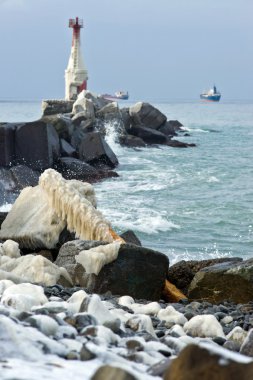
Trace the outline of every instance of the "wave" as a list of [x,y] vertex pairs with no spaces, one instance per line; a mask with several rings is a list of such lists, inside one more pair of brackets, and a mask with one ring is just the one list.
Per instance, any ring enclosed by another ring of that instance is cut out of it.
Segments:
[[13,205],[11,204],[7,203],[0,206],[0,212],[9,212],[11,209]]
[[174,229],[180,229],[180,226],[165,218],[160,215],[154,216],[150,216],[146,215],[148,216],[142,216],[136,219],[123,219],[117,221],[116,223],[117,227],[118,227],[123,230],[130,229],[137,232],[140,232],[148,234],[157,234],[160,232],[165,232],[170,231]]

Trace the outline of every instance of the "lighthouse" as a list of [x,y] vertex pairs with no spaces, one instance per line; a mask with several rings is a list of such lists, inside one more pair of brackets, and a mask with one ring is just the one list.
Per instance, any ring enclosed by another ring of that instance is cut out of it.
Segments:
[[86,68],[81,54],[80,39],[80,29],[83,28],[83,21],[77,17],[74,19],[69,19],[69,28],[73,29],[72,43],[71,52],[67,68],[65,71],[65,100],[75,100],[81,91],[88,88],[87,87],[88,73]]

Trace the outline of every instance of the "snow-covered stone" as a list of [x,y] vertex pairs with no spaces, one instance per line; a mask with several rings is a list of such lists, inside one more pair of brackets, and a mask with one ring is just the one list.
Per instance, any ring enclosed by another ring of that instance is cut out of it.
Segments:
[[72,295],[68,300],[69,307],[69,311],[74,314],[79,312],[80,310],[81,305],[84,299],[88,297],[88,295],[84,290],[80,290],[76,292],[72,294]]
[[184,324],[184,328],[185,332],[193,337],[225,337],[223,330],[221,325],[213,315],[197,315],[192,318],[187,322]]
[[118,301],[119,305],[128,307],[130,309],[134,311],[134,313],[139,314],[153,315],[157,315],[158,313],[161,309],[161,307],[158,302],[153,302],[143,305],[144,304],[135,303],[133,298],[129,296],[121,296]]
[[48,336],[53,336],[57,333],[59,326],[57,322],[52,318],[46,315],[33,315],[27,319],[27,322],[31,324],[34,328],[35,327],[44,334]]
[[158,318],[163,321],[164,321],[168,324],[172,325],[175,324],[184,325],[187,321],[187,320],[183,314],[175,310],[176,309],[172,306],[168,306],[164,309],[161,309],[158,313]]
[[240,326],[236,326],[233,330],[228,333],[226,337],[227,340],[231,340],[237,343],[241,346],[246,338],[247,336],[247,331],[243,330]]
[[94,316],[97,320],[99,324],[104,325],[110,325],[116,323],[121,323],[118,320],[117,316],[116,316],[109,310],[106,307],[102,302],[99,296],[95,294],[85,299],[87,300],[86,308],[86,312]]
[[142,330],[146,331],[151,335],[155,337],[157,337],[156,336],[152,323],[150,316],[144,315],[136,314],[131,317],[130,317],[126,323],[126,325],[135,331],[142,331]]
[[4,291],[2,296],[1,301],[4,305],[10,306],[20,311],[29,311],[35,306],[40,306],[47,302],[47,298],[44,294],[43,288],[39,286],[27,283],[23,283],[25,284],[12,285]]
[[2,295],[7,288],[15,284],[14,283],[14,282],[10,280],[0,280],[0,296]]
[[2,248],[4,252],[4,256],[5,255],[11,258],[16,258],[20,257],[20,253],[19,244],[16,242],[12,240],[7,240],[2,244]]

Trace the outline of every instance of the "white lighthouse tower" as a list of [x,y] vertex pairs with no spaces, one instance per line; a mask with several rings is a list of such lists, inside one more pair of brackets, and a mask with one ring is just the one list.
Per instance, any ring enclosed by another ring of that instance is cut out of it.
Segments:
[[65,100],[75,100],[81,91],[88,88],[87,87],[88,73],[86,68],[81,54],[80,43],[80,29],[83,28],[83,21],[77,17],[74,19],[69,19],[69,27],[73,29],[73,33],[72,42],[71,52],[67,68],[65,71]]

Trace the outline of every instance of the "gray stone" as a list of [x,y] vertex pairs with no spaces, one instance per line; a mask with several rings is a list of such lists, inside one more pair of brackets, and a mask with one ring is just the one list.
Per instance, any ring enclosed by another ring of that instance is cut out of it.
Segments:
[[93,179],[95,179],[98,175],[98,171],[90,165],[78,159],[70,157],[63,157],[58,160],[57,165],[57,170],[62,174],[64,178],[69,180],[72,179],[80,180],[84,181],[89,182]]
[[15,129],[17,125],[13,124],[0,124],[0,166],[4,166],[5,167],[10,166],[15,159]]
[[94,166],[99,167],[105,165],[109,166],[110,168],[114,168],[118,165],[118,161],[116,156],[99,132],[91,132],[85,134],[79,147],[79,158],[84,161]]
[[203,269],[196,273],[196,274],[190,285],[188,295],[189,299],[200,300],[205,300],[213,303],[217,303],[226,300],[232,301],[238,303],[245,303],[252,301],[253,287],[253,258],[245,261],[234,262],[232,261],[214,265]]
[[60,146],[61,156],[64,157],[76,157],[77,153],[75,148],[64,139],[60,139]]
[[240,349],[240,353],[248,356],[253,357],[253,329],[250,329],[247,336],[242,345]]
[[131,135],[122,135],[121,137],[120,135],[119,141],[122,146],[125,146],[131,148],[145,147],[146,145],[144,141],[139,137]]
[[178,132],[183,125],[179,122],[176,120],[170,120],[172,121],[168,121],[160,127],[159,126],[159,131],[163,133],[168,136],[176,136],[177,134],[177,130]]
[[72,109],[74,101],[58,100],[43,100],[42,103],[42,109],[43,115],[53,115],[61,113],[68,113],[72,111]]
[[16,188],[21,189],[22,189],[29,186],[34,186],[38,185],[39,178],[40,174],[39,172],[35,171],[28,167],[24,165],[18,165],[11,168],[10,167],[10,171],[14,179],[16,186]]
[[135,125],[134,127],[133,125],[129,131],[129,133],[142,139],[145,143],[150,144],[166,144],[168,139],[167,138],[164,134],[154,129],[149,128],[141,125]]
[[52,167],[54,162],[57,160],[60,155],[60,149],[59,138],[57,133],[53,126],[42,121],[37,121],[33,122],[27,123],[16,128],[15,139],[16,161],[19,163],[24,163],[28,166],[35,170],[41,171],[46,169]]
[[130,107],[129,112],[133,122],[136,125],[142,125],[146,127],[154,129],[158,129],[160,127],[166,122],[167,118],[164,114],[150,104],[148,103],[139,102],[132,106]]
[[131,244],[137,245],[138,246],[142,246],[141,242],[134,232],[132,230],[128,230],[126,231],[119,236],[122,237],[126,243]]

